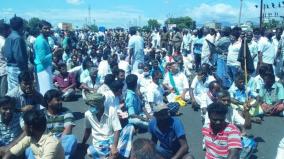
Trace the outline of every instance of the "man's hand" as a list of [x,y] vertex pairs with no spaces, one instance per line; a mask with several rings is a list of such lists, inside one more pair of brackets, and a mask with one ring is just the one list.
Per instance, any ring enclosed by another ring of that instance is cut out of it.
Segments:
[[0,147],[0,157],[3,157],[5,155],[6,151],[7,151],[5,147],[3,146],[4,147]]
[[111,151],[110,158],[113,159],[118,158],[118,151],[117,147],[113,146],[111,146]]
[[22,113],[23,112],[26,112],[32,109],[33,109],[34,106],[32,105],[27,105],[21,108]]

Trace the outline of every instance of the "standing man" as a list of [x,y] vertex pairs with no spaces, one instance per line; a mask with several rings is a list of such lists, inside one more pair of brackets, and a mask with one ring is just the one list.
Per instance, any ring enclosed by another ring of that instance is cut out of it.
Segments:
[[4,23],[0,23],[0,89],[1,87],[0,93],[0,97],[4,96],[6,93],[8,88],[7,87],[7,70],[6,72],[7,66],[7,62],[3,55],[3,49],[5,42],[5,38],[7,38],[10,33],[10,28],[8,24]]
[[129,63],[132,67],[132,71],[136,71],[138,68],[138,64],[142,62],[143,64],[144,62],[144,41],[142,37],[138,35],[137,36],[137,32],[136,28],[132,27],[129,30],[130,38],[128,44]]
[[240,158],[240,154],[242,147],[241,138],[241,134],[239,130],[235,125],[228,123],[225,121],[227,112],[228,112],[228,107],[221,103],[217,102],[218,103],[213,103],[208,106],[207,109],[210,122],[209,124],[205,124],[202,129],[202,133],[204,137],[205,142],[206,152],[205,158],[208,159],[220,159],[224,158],[231,159],[238,159]]
[[52,89],[52,54],[51,49],[48,42],[48,37],[50,33],[51,24],[48,22],[43,20],[40,24],[41,33],[36,39],[34,46],[35,54],[35,58],[34,62],[35,64],[39,87],[40,93],[44,95],[48,90]]
[[11,19],[10,20],[10,26],[12,30],[12,31],[5,41],[4,49],[3,51],[5,59],[6,57],[7,63],[7,73],[8,87],[8,91],[9,91],[18,86],[18,76],[20,72],[28,70],[28,58],[26,45],[25,41],[22,36],[24,27],[23,24],[23,19],[15,16]]

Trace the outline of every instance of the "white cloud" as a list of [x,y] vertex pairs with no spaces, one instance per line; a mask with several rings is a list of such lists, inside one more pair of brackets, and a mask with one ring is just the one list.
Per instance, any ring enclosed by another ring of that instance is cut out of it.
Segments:
[[[116,26],[127,27],[130,25],[137,25],[141,24],[141,25],[145,24],[149,17],[145,17],[142,11],[125,6],[118,6],[112,9],[100,9],[91,11],[91,20],[95,20],[98,25],[102,25],[108,27],[114,27]],[[88,18],[88,9],[53,9],[39,10],[26,11],[20,12],[15,10],[9,9],[9,14],[6,14],[7,18],[11,18],[14,13],[26,19],[30,19],[32,17],[37,17],[41,19],[44,19],[51,22],[54,24],[61,22],[70,22],[76,25],[81,26],[86,23],[86,19]],[[0,18],[4,15],[0,15]]]
[[[229,4],[221,3],[211,5],[204,3],[203,3],[196,7],[186,9],[186,15],[190,16],[191,17],[199,23],[205,23],[209,21],[225,22],[236,23],[238,22],[240,5],[233,6]],[[257,21],[259,16],[259,8],[255,8],[255,4],[251,2],[244,2],[243,5],[241,22],[244,22],[248,20],[253,21]]]
[[231,21],[237,18],[238,12],[238,10],[230,5],[225,4],[221,3],[213,5],[203,3],[198,6],[193,8],[194,9],[187,9],[187,15],[188,15],[194,19],[199,23],[203,23],[209,21],[215,20],[216,21],[224,20]]
[[77,5],[82,3],[84,1],[82,0],[66,0],[67,3]]

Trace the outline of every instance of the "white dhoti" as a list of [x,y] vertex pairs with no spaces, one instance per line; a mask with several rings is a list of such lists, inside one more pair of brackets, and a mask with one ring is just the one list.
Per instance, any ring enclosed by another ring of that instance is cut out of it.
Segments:
[[52,77],[53,79],[51,66],[47,67],[46,69],[42,71],[37,73],[38,82],[39,88],[40,93],[43,95],[49,90],[53,88]]

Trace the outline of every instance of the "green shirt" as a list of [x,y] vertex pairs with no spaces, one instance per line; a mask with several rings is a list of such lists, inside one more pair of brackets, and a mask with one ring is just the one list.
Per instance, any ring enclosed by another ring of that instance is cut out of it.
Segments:
[[267,89],[263,87],[260,90],[259,95],[262,99],[264,103],[271,105],[273,105],[280,101],[284,99],[284,89],[282,84],[278,82],[275,82],[272,86],[270,90]]

